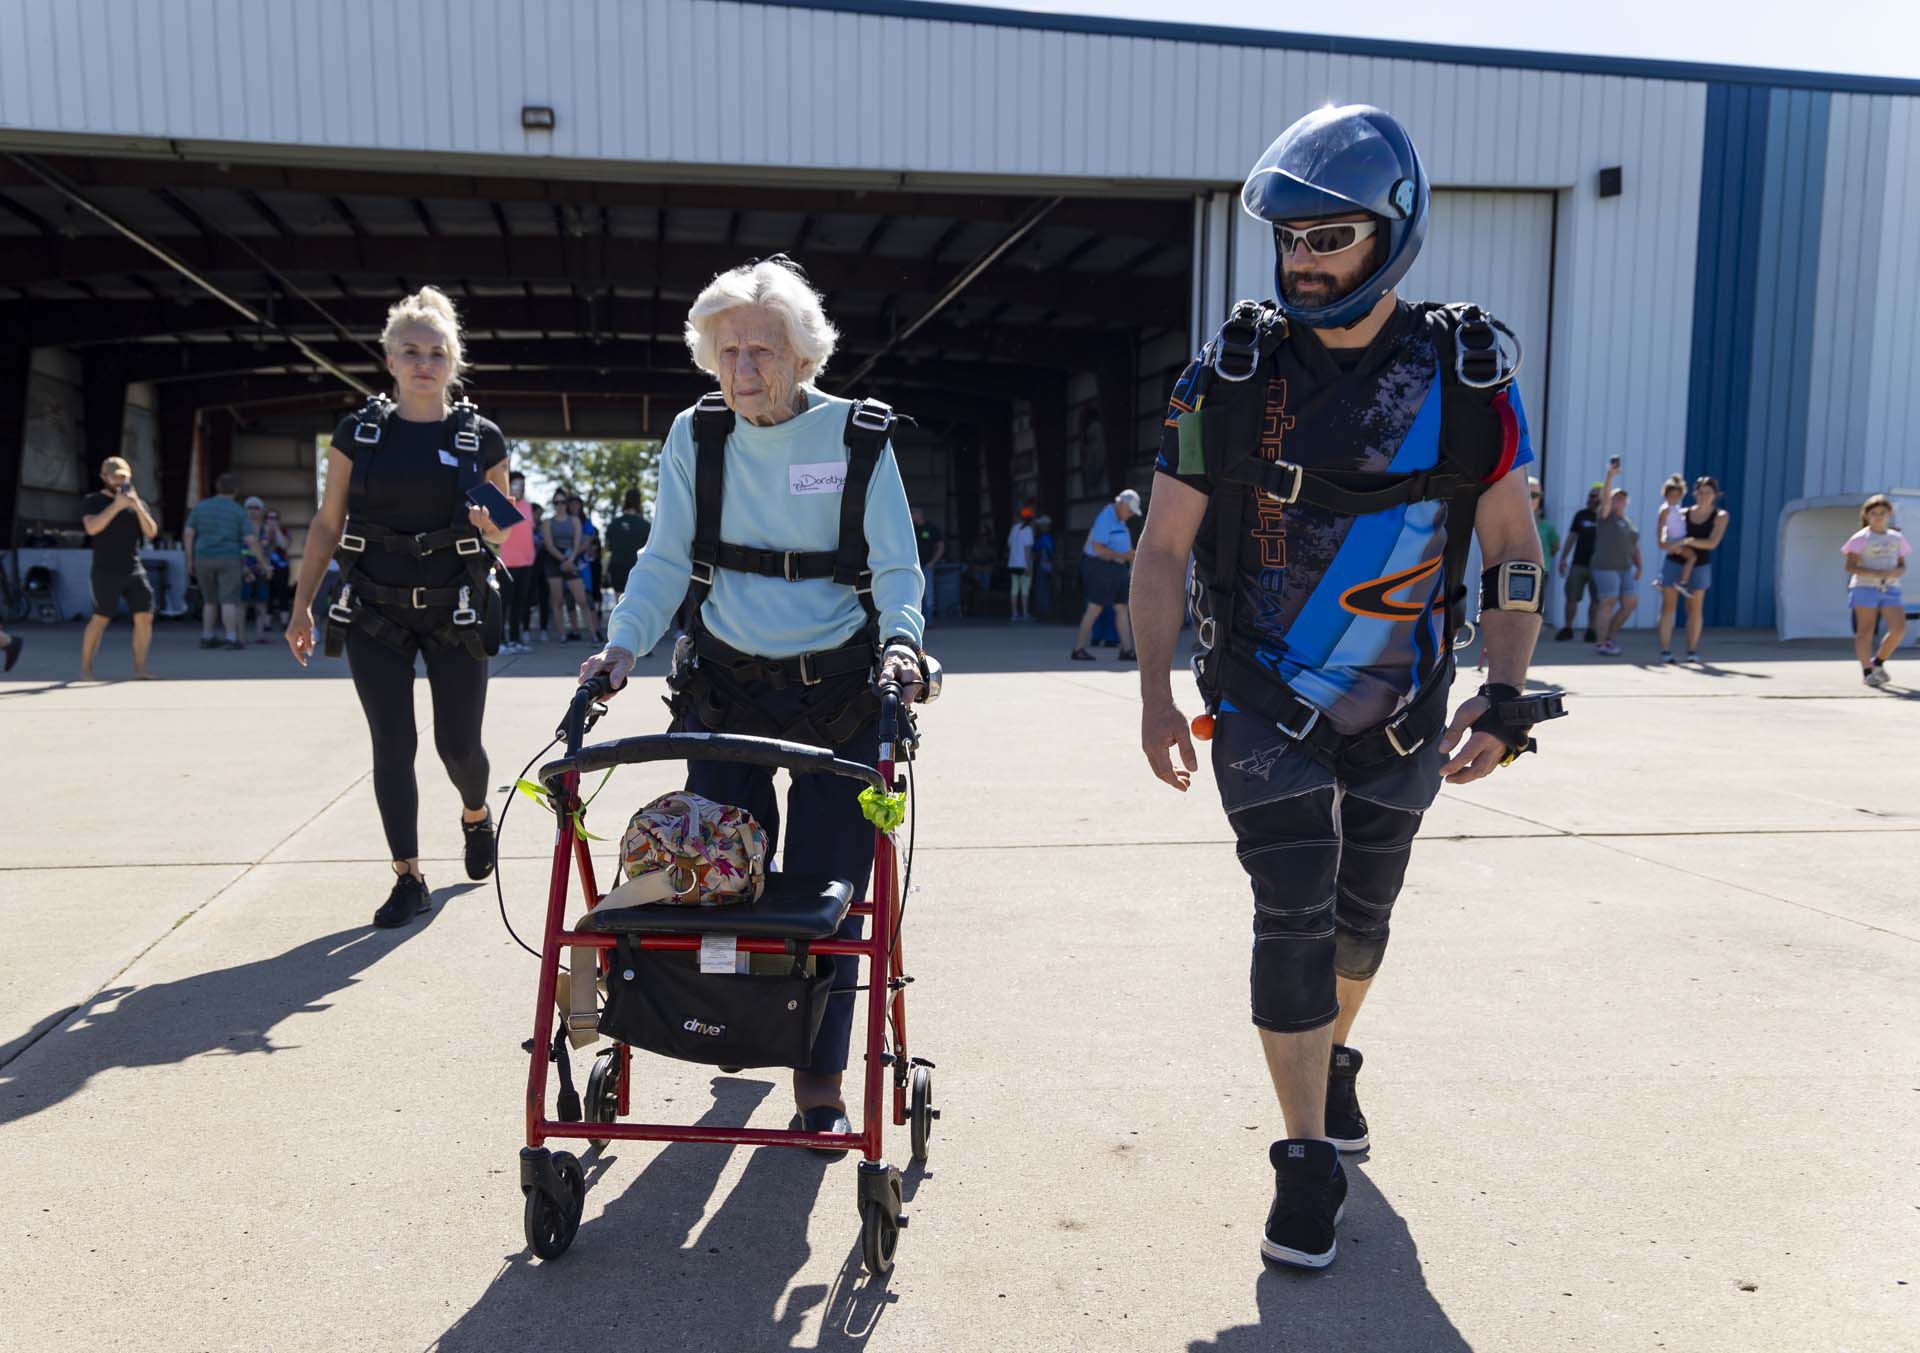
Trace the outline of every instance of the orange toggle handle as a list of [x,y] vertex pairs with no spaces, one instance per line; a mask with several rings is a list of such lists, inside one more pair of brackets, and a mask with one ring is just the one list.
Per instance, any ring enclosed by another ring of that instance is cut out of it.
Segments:
[[1209,741],[1214,737],[1215,725],[1214,715],[1202,714],[1194,717],[1189,724],[1194,737],[1202,741]]

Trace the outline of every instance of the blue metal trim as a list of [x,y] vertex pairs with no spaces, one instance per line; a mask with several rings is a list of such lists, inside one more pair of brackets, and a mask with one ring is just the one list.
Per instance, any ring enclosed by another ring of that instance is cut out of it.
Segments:
[[[1689,481],[1703,473],[1715,477],[1728,503],[1737,503],[1741,487],[1731,472],[1745,466],[1753,363],[1755,298],[1758,287],[1757,266],[1765,186],[1764,164],[1771,91],[1764,88],[1718,84],[1709,87],[1704,147],[1685,462]],[[1715,574],[1707,605],[1709,619],[1724,624],[1736,568],[1734,529],[1736,521],[1714,558]]]
[[918,0],[749,0],[771,6],[1040,31],[1144,38],[1238,47],[1268,48],[1353,56],[1572,73],[1888,95],[1920,95],[1920,80],[1538,51],[1497,49],[1062,14],[1048,14]]

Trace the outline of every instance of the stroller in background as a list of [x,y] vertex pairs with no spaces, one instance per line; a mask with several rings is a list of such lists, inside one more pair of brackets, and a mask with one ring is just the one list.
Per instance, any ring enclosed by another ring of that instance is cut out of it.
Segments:
[[[727,761],[849,777],[883,793],[900,793],[895,764],[910,761],[918,739],[913,714],[896,686],[882,684],[877,766],[842,760],[826,749],[766,738],[710,733],[645,735],[583,747],[584,736],[605,712],[606,679],[597,676],[579,686],[559,732],[567,753],[537,772],[558,819],[541,955],[526,1107],[527,1144],[520,1155],[526,1239],[538,1258],[555,1260],[571,1246],[582,1217],[586,1180],[577,1156],[545,1146],[548,1139],[698,1142],[861,1151],[857,1191],[864,1265],[877,1276],[891,1271],[903,1217],[901,1173],[883,1159],[883,1101],[891,1079],[891,1122],[909,1127],[914,1160],[925,1159],[933,1121],[931,1062],[908,1055],[903,955],[899,937],[902,898],[901,862],[891,831],[876,828],[869,901],[853,905],[850,881],[769,872],[761,898],[750,904],[710,907],[657,904],[603,907],[582,822],[580,775],[623,765],[660,761]],[[864,1085],[860,1129],[846,1134],[737,1127],[702,1127],[629,1122],[634,1046],[735,1071],[746,1065],[805,1065],[832,975],[807,976],[806,957],[855,954],[867,959]],[[598,1030],[619,1013],[619,1033],[596,1057],[583,1104],[572,1086],[568,1031]],[[580,1014],[579,992],[570,990],[572,1013],[556,1028],[556,992],[563,949],[576,955],[568,986],[596,975],[608,984],[605,1010]],[[564,928],[570,872],[577,869],[589,912],[575,931]],[[865,939],[834,937],[849,912],[871,918]],[[546,1109],[549,1066],[561,1082],[553,1116]],[[685,962],[692,953],[719,958],[716,968],[696,971]],[[939,694],[938,666],[931,664],[926,699]],[[761,1057],[742,1051],[742,1038],[768,1050]],[[597,956],[597,972],[581,972],[586,954]]]

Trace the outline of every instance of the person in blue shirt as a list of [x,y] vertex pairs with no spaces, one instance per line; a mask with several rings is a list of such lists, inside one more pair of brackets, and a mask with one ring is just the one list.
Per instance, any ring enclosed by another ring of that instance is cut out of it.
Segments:
[[1126,523],[1141,512],[1141,496],[1131,488],[1124,490],[1095,517],[1082,550],[1081,573],[1087,600],[1070,657],[1076,661],[1095,661],[1087,646],[1096,620],[1107,607],[1112,609],[1120,644],[1118,659],[1123,662],[1135,661],[1133,632],[1128,609],[1128,586],[1135,545]]
[[[847,440],[852,401],[823,393],[815,384],[836,343],[819,296],[792,262],[780,256],[717,276],[691,306],[685,334],[696,365],[716,378],[728,414],[716,563],[694,570],[697,448],[695,409],[678,414],[663,446],[654,527],[609,621],[608,645],[580,667],[581,680],[605,672],[617,689],[689,601],[692,663],[675,662],[676,722],[680,731],[754,734],[831,747],[842,758],[874,765],[878,750],[877,676],[911,691],[922,681],[923,587],[915,528],[893,449],[882,447],[863,495],[867,574],[858,589],[803,566],[838,545],[851,460]],[[873,832],[858,804],[859,783],[834,775],[796,775],[786,796],[784,871],[847,879],[861,901],[873,866]],[[794,1073],[795,1130],[849,1132],[841,1081],[848,1057],[858,958],[834,957],[835,981],[809,1066]],[[688,791],[750,811],[778,847],[782,818],[769,768],[713,762],[689,764]],[[863,918],[850,915],[839,934],[857,938]]]
[[[1269,1148],[1276,1186],[1260,1248],[1267,1261],[1313,1269],[1331,1262],[1347,1182],[1338,1154],[1369,1145],[1354,1087],[1361,1057],[1347,1039],[1387,945],[1388,922],[1423,814],[1444,780],[1461,785],[1491,773],[1527,743],[1525,724],[1550,715],[1519,695],[1538,632],[1543,573],[1523,468],[1533,460],[1511,362],[1496,351],[1455,376],[1462,335],[1495,339],[1473,312],[1407,304],[1394,292],[1423,240],[1431,191],[1410,139],[1388,113],[1355,105],[1313,112],[1282,133],[1245,182],[1244,209],[1275,232],[1277,305],[1242,307],[1183,375],[1172,396],[1132,587],[1140,650],[1143,750],[1155,776],[1184,792],[1198,763],[1169,682],[1194,548],[1203,673],[1215,780],[1252,889],[1255,916],[1250,1003],[1288,1135]],[[1453,668],[1448,568],[1462,569],[1470,530],[1486,562],[1481,620],[1492,680],[1445,719]]]

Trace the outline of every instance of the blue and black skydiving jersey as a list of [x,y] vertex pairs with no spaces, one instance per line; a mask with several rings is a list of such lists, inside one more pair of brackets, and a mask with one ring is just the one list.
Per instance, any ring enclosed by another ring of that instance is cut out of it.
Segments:
[[[1444,636],[1443,559],[1448,527],[1444,502],[1418,502],[1355,518],[1259,494],[1244,515],[1250,529],[1241,544],[1232,648],[1272,671],[1346,733],[1359,732],[1389,719],[1417,692],[1420,676],[1434,671]],[[1438,462],[1441,419],[1439,359],[1426,326],[1402,303],[1366,352],[1336,359],[1309,330],[1296,325],[1276,354],[1259,449],[1261,456],[1327,470],[1404,473],[1432,467]],[[1195,415],[1186,396],[1198,366],[1197,357],[1175,385],[1156,468],[1203,492],[1213,492],[1193,436],[1183,464],[1179,421]],[[1508,391],[1520,433],[1515,469],[1535,459],[1517,385]],[[1202,536],[1214,529],[1210,508]]]

